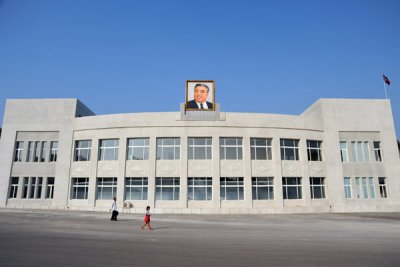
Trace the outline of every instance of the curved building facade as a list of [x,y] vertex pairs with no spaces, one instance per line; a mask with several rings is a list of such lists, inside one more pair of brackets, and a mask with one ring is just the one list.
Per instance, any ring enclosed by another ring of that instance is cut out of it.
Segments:
[[33,100],[7,100],[0,149],[0,207],[20,208],[67,209],[109,211],[114,195],[122,212],[141,213],[148,204],[155,213],[260,213],[400,211],[400,162],[391,108],[389,100],[331,99],[320,99],[300,115],[253,114],[221,112],[218,102],[214,111],[186,111],[183,103],[179,112],[96,115],[77,99],[37,99]]

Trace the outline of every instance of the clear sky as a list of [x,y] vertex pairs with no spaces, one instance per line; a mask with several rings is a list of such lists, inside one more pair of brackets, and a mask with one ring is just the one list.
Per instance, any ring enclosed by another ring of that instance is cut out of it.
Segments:
[[179,111],[179,103],[184,103],[186,80],[214,80],[216,88],[216,102],[220,102],[222,111],[288,114],[298,115],[319,98],[385,98],[382,77],[383,72],[393,82],[388,88],[398,137],[400,134],[400,0],[350,0],[338,1],[284,0],[268,1],[236,0],[223,1],[211,0],[129,0],[108,1],[98,0],[0,0],[0,116],[2,120],[6,98],[78,98],[97,114]]

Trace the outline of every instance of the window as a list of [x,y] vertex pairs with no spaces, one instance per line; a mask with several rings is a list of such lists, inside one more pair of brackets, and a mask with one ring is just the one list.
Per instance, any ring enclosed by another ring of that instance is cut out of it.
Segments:
[[156,177],[156,200],[179,200],[180,180],[178,177],[170,178],[160,177]]
[[301,178],[299,177],[282,177],[283,191],[283,198],[286,199],[302,199],[302,193]]
[[298,146],[299,140],[289,139],[280,139],[281,153],[281,160],[299,160],[299,155]]
[[27,162],[31,162],[33,159],[34,146],[34,142],[30,141],[29,140],[28,145],[27,161]]
[[378,178],[379,184],[379,189],[381,198],[387,198],[387,193],[386,182],[386,178],[384,177],[380,177]]
[[353,141],[351,142],[352,154],[352,161],[355,162],[367,162],[370,160],[369,151],[369,143],[366,141]]
[[40,199],[42,195],[43,181],[43,177],[38,177],[38,182],[36,188],[37,186],[37,190],[35,198],[39,198]]
[[273,178],[271,177],[252,177],[252,199],[255,200],[273,200],[274,198],[273,182]]
[[373,177],[369,177],[368,180],[368,182],[369,190],[371,198],[375,198],[375,190],[374,179]]
[[180,138],[157,138],[157,160],[179,160],[180,158]]
[[360,177],[355,177],[356,187],[356,198],[359,199],[361,198],[361,193],[362,189],[361,186]]
[[97,199],[100,200],[109,200],[114,199],[112,198],[116,196],[117,190],[117,178],[113,177],[114,178],[97,178]]
[[32,199],[35,198],[36,182],[36,177],[30,177],[30,182],[29,197],[30,198]]
[[307,145],[308,161],[322,161],[321,141],[319,141],[307,140]]
[[39,141],[35,141],[35,145],[34,152],[33,160],[34,162],[38,162],[39,161],[40,149],[40,143]]
[[351,182],[350,177],[344,177],[344,184],[345,198],[347,199],[351,199],[352,197]]
[[11,179],[9,195],[9,198],[17,198],[18,187],[19,177],[12,177]]
[[47,180],[46,192],[46,196],[44,196],[48,199],[53,199],[54,195],[54,177],[48,177]]
[[24,147],[24,142],[22,141],[17,141],[15,146],[15,150],[14,161],[19,162],[23,161],[22,160],[22,156],[24,148],[23,145]]
[[188,200],[212,200],[212,178],[210,177],[201,177],[197,178],[188,178]]
[[368,190],[367,183],[367,179],[366,177],[362,177],[362,183],[363,195],[365,199],[368,199]]
[[91,140],[78,140],[80,141],[75,141],[75,146],[74,161],[90,161],[91,151]]
[[100,140],[99,159],[101,161],[114,160],[118,160],[119,142],[119,140],[117,139],[106,139],[104,140]]
[[203,138],[197,137],[195,138],[188,138],[188,159],[191,160],[208,160],[212,159],[212,139],[210,138]]
[[271,146],[272,139],[268,138],[250,138],[251,155],[251,159],[254,160],[272,160],[272,144]]
[[244,178],[242,177],[221,177],[220,180],[220,196],[221,200],[243,200],[244,198]]
[[314,199],[324,199],[325,197],[325,178],[321,177],[310,177],[310,184],[311,198]]
[[146,177],[141,177],[139,178],[125,178],[125,200],[147,200],[148,198],[148,178]]
[[88,199],[88,192],[89,182],[89,178],[72,178],[72,184],[71,195],[71,199]]
[[45,162],[46,160],[46,152],[47,142],[41,142],[41,149],[40,158],[40,162]]
[[242,142],[242,138],[238,138],[232,137],[227,138],[221,137],[220,140],[220,160],[242,160],[243,156],[242,155],[243,151]]
[[381,160],[382,162],[382,158],[380,146],[380,142],[379,141],[375,141],[373,142],[374,148],[375,160],[380,162]]
[[29,177],[24,177],[23,184],[23,191],[22,198],[26,199],[28,196],[28,191],[29,181]]
[[52,141],[50,144],[50,162],[55,162],[57,161],[58,147],[58,142],[56,141]]
[[127,160],[148,160],[149,158],[149,138],[131,138],[133,139],[128,139],[128,151]]
[[348,162],[348,158],[347,143],[345,141],[341,141],[340,144],[341,156],[342,162]]
[[43,179],[42,177],[24,177],[24,184],[22,198],[26,199],[27,198],[32,199],[36,199],[41,198],[42,185]]

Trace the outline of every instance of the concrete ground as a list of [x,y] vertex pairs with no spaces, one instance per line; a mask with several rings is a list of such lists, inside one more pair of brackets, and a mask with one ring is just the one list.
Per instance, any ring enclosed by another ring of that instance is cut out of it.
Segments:
[[127,214],[120,214],[117,222],[110,221],[111,214],[90,212],[0,209],[0,266],[57,266],[183,266],[400,266],[400,213],[318,214],[264,215],[152,215],[153,230],[142,231],[140,227],[143,221],[143,215]]

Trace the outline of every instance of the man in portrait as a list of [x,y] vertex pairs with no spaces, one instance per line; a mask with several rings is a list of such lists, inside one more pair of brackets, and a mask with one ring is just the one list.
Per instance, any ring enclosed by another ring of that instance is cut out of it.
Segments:
[[187,102],[187,109],[208,109],[212,110],[213,108],[213,103],[207,101],[207,100],[209,93],[209,86],[203,83],[197,83],[194,87],[194,99]]

